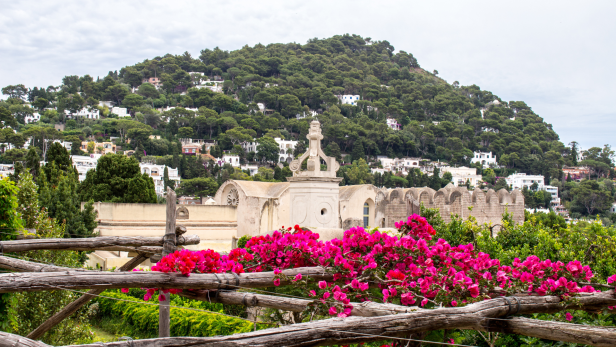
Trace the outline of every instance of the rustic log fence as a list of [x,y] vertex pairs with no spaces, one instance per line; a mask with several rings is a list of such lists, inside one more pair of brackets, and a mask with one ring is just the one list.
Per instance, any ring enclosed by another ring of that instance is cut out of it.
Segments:
[[[174,251],[178,245],[197,245],[200,241],[197,235],[185,235],[186,228],[177,224],[176,219],[188,219],[188,210],[184,207],[177,208],[174,190],[167,189],[167,221],[165,233],[162,238],[150,237],[96,237],[84,239],[30,239],[1,242],[3,253],[0,257],[0,267],[17,273],[0,274],[0,293],[54,290],[90,290],[51,317],[26,337],[0,332],[0,347],[49,347],[36,340],[106,289],[119,288],[136,288],[185,289],[178,295],[196,300],[274,309],[289,312],[304,312],[315,300],[236,291],[271,286],[277,275],[272,272],[247,273],[193,274],[189,277],[176,273],[140,272],[130,271],[149,258],[153,261]],[[574,301],[564,302],[558,296],[535,296],[523,294],[505,298],[499,297],[461,307],[430,309],[371,302],[353,303],[352,317],[320,320],[222,337],[170,337],[170,316],[169,295],[162,293],[166,299],[159,303],[159,338],[141,340],[91,344],[82,346],[139,347],[222,346],[315,346],[395,339],[409,342],[418,340],[413,338],[433,330],[452,329],[466,329],[479,331],[512,333],[545,339],[599,346],[616,346],[616,329],[612,327],[599,327],[518,317],[513,316],[535,313],[554,313],[566,310],[582,310],[597,312],[616,305],[616,291],[611,290],[589,294],[583,292]],[[137,252],[136,256],[114,272],[107,272],[70,268],[17,259],[3,254],[32,250],[113,250]],[[288,285],[297,274],[317,280],[333,281],[333,276],[323,267],[305,267],[283,270],[280,285]]]

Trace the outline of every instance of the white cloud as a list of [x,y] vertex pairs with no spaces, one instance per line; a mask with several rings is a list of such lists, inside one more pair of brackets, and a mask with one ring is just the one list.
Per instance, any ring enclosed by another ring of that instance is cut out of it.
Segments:
[[224,3],[211,1],[101,1],[3,1],[0,16],[0,86],[22,82],[28,86],[58,85],[65,74],[104,76],[109,71],[166,53],[179,54],[187,51],[197,58],[201,49],[218,46],[230,50],[258,43],[294,42],[303,43],[309,38],[351,33],[388,41],[398,49],[413,53],[423,67],[429,70],[437,69],[442,77],[451,82],[458,80],[462,85],[475,84],[498,95],[505,100],[523,100],[548,122],[552,123],[565,144],[575,139],[586,147],[609,143],[616,126],[609,121],[616,113],[609,103],[616,91],[614,85],[616,74],[610,63],[615,50],[614,41],[616,25],[612,18],[616,3],[608,1],[587,3],[569,1],[553,2],[521,1],[434,1],[430,2],[390,1],[310,1],[229,1]]

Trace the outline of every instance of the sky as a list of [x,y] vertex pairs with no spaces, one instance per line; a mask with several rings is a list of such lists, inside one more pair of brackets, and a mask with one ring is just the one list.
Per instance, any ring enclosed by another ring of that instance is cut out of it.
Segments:
[[324,38],[347,33],[388,41],[396,48],[413,54],[423,68],[429,71],[438,70],[439,76],[450,82],[459,81],[462,86],[475,84],[507,101],[524,101],[547,122],[552,124],[564,144],[575,140],[584,148],[614,143],[611,136],[616,130],[616,111],[610,102],[616,94],[616,71],[613,67],[616,44],[615,1],[497,1],[341,1],[158,1],[72,0],[18,1],[0,0],[0,86],[23,83],[26,87],[60,85],[64,75],[105,76],[109,71],[169,53],[181,54],[187,51],[195,58],[204,48],[238,49],[245,45],[297,42],[302,44],[312,37]]

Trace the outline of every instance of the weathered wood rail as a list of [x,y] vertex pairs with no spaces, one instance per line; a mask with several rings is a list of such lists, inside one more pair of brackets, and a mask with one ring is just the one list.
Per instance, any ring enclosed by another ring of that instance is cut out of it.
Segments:
[[[100,250],[117,251],[122,251],[133,250],[139,247],[153,247],[157,246],[161,248],[152,248],[149,250],[157,250],[161,251],[164,243],[163,237],[118,236],[106,236],[102,237],[80,238],[29,239],[9,241],[2,241],[2,249],[4,253],[20,252],[38,250],[63,250],[86,251]],[[200,239],[198,235],[186,235],[178,238],[177,245],[195,245],[200,243]],[[148,248],[143,248],[143,250],[148,250]]]
[[[62,309],[51,317],[29,334],[27,336],[28,338],[36,340],[42,337],[45,333],[65,319],[69,317],[84,305],[90,301],[96,296],[102,293],[105,290],[97,289],[92,289]],[[130,271],[136,267],[148,258],[146,255],[141,254],[131,259],[116,271]]]
[[[83,289],[144,288],[142,287],[168,289],[172,288],[187,289],[235,289],[239,287],[250,288],[269,287],[273,285],[273,281],[276,275],[272,272],[244,273],[238,275],[231,273],[213,274],[192,274],[188,277],[178,273],[142,272],[132,272],[128,273],[118,272],[63,271],[62,272],[24,273],[9,273],[0,275],[0,293],[54,290],[59,288],[72,290]],[[282,274],[293,277],[299,273],[317,280],[332,281],[332,275],[320,267],[306,267],[283,270]],[[289,284],[291,280],[281,280],[282,285]]]
[[[413,334],[442,329],[469,329],[474,330],[507,332],[553,340],[585,344],[602,347],[613,346],[616,339],[616,329],[608,327],[595,327],[575,324],[519,318],[505,318],[512,314],[547,313],[584,306],[597,307],[616,303],[616,298],[613,290],[605,292],[587,295],[580,298],[580,303],[573,305],[562,305],[559,298],[551,296],[542,297],[532,296],[509,297],[508,301],[501,298],[483,301],[463,307],[432,309],[421,309],[415,312],[373,317],[357,317],[335,318],[228,336],[203,338],[191,337],[178,337],[112,342],[102,345],[113,347],[140,347],[151,346],[155,347],[204,346],[297,346],[302,345],[319,346],[335,344],[345,344],[381,340],[388,338],[403,337]],[[0,333],[0,347],[8,346],[15,347],[47,347],[47,345],[15,335]],[[87,344],[80,347],[94,347],[102,344]],[[519,309],[516,302],[520,303]]]

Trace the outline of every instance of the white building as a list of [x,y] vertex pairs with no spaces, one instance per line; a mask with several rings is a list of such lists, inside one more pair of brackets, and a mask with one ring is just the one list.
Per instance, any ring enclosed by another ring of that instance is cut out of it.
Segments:
[[260,168],[256,165],[244,165],[239,168],[243,171],[249,171],[249,175],[252,176],[257,173],[258,173],[258,168]]
[[378,156],[377,159],[381,163],[382,169],[379,168],[371,169],[372,173],[378,172],[382,173],[387,172],[402,172],[403,175],[407,175],[409,171],[416,168],[420,168],[421,158],[412,158],[408,157],[402,158],[391,158],[384,156]]
[[[165,194],[164,183],[164,175],[165,165],[159,165],[147,163],[140,163],[141,172],[146,174],[153,179],[155,187],[156,194],[161,196]],[[178,169],[174,169],[170,167],[167,167],[169,179],[175,182],[176,188],[180,183],[181,179],[178,173]]]
[[533,184],[537,182],[538,190],[543,190],[544,186],[544,175],[527,175],[524,173],[517,173],[509,176],[506,179],[507,184],[513,189],[518,189],[522,190],[522,188],[526,186],[529,190]]
[[40,121],[40,115],[38,112],[35,112],[31,115],[26,115],[24,121],[25,119],[25,124],[33,123],[36,122]]
[[386,122],[388,127],[394,130],[399,130],[401,129],[401,125],[399,124],[398,123],[396,119],[391,118],[387,118]]
[[103,107],[104,106],[108,108],[112,108],[115,103],[116,102],[110,101],[99,101],[99,106]]
[[265,104],[263,103],[257,103],[257,106],[260,112],[264,113],[265,111]]
[[228,154],[223,154],[222,159],[217,158],[217,161],[221,166],[225,164],[229,164],[233,166],[234,167],[240,167],[240,158],[238,155]]
[[[283,162],[285,161],[290,163],[294,158],[294,151],[298,141],[289,140],[285,140],[280,138],[274,138],[279,147],[279,162]],[[251,142],[245,142],[241,144],[242,147],[247,153],[252,152],[258,153],[257,148],[258,144],[255,140]]]
[[0,164],[0,179],[8,178],[10,174],[11,175],[14,174],[14,165],[12,164]]
[[243,142],[241,145],[244,150],[246,153],[253,152],[257,153],[257,149],[258,143],[255,141],[251,141],[253,142]]
[[308,112],[304,112],[297,114],[296,113],[296,118],[299,119],[303,119],[309,117],[315,117],[319,114],[316,111],[310,110]]
[[204,88],[210,89],[213,92],[218,93],[222,93],[224,81],[213,81],[208,80],[204,81],[201,81],[199,85],[194,86],[199,89]]
[[482,164],[483,168],[487,168],[491,166],[497,166],[496,155],[491,152],[474,152],[474,156],[471,160],[471,163],[476,163],[478,162]]
[[358,95],[337,95],[336,97],[340,100],[342,104],[345,104],[356,105],[358,100],[360,100],[360,96]]
[[60,143],[64,148],[70,152],[72,148],[72,142],[58,140],[54,140],[53,143]]
[[121,118],[122,117],[131,117],[130,112],[129,114],[127,108],[116,107],[112,107],[111,109],[111,113],[116,115]]
[[90,119],[99,119],[100,117],[100,113],[98,109],[94,108],[90,109],[86,107],[82,108],[82,109],[75,113],[71,113],[69,110],[65,110],[65,114],[70,118],[75,117],[84,117]]
[[476,187],[482,179],[482,176],[477,174],[477,168],[459,167],[440,167],[441,177],[444,173],[449,172],[452,174],[452,178],[451,182],[456,186],[464,186],[469,181],[470,185]]
[[96,169],[98,159],[101,155],[95,155],[93,154],[89,156],[79,156],[75,155],[71,156],[73,164],[77,169],[79,177],[79,181],[82,182],[86,177],[87,172],[90,170]]
[[296,144],[297,146],[298,141],[288,140],[284,140],[280,138],[276,138],[274,139],[279,146],[279,162],[283,162],[285,161],[289,163],[294,159],[294,151]]
[[560,205],[560,199],[558,196],[558,187],[553,186],[549,185],[544,185],[542,190],[544,190],[550,193],[552,199],[551,201],[551,205],[556,206],[556,205]]

